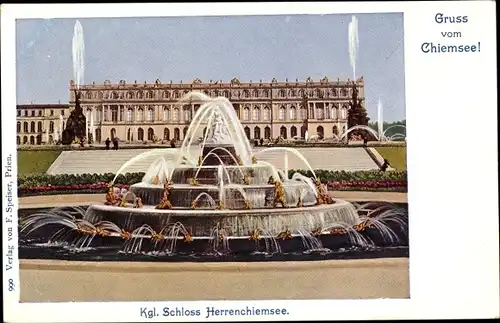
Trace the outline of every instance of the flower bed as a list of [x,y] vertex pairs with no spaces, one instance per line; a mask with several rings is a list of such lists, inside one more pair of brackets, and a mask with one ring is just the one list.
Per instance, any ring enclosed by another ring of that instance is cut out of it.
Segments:
[[[106,174],[57,175],[37,175],[18,178],[18,196],[48,195],[69,194],[87,194],[104,193],[109,183],[114,179],[115,175],[111,173]],[[369,171],[360,171],[354,172],[336,171],[316,170],[316,176],[320,178],[323,183],[326,183],[329,190],[344,191],[376,191],[399,192],[406,192],[407,188],[406,171],[393,171],[389,172]],[[117,177],[115,181],[115,186],[119,188],[127,188],[131,185],[141,181],[145,173],[127,173]],[[311,172],[300,170],[290,170],[291,174],[298,172],[306,176],[312,176]]]

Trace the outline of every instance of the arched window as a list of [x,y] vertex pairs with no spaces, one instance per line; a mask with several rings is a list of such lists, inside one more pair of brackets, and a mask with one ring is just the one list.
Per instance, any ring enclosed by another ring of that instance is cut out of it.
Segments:
[[173,95],[174,99],[178,99],[180,96],[180,95],[179,91],[175,90],[177,91],[174,91]]
[[148,135],[148,141],[153,141],[154,139],[154,130],[152,128],[148,128],[147,137]]
[[183,132],[183,139],[187,138],[186,137],[187,131],[188,131],[188,127],[184,127]]
[[255,89],[254,91],[253,89],[253,96],[254,98],[258,98],[259,96],[259,91]]
[[280,129],[280,135],[283,139],[287,139],[287,128],[284,126],[283,125]]
[[133,120],[133,110],[132,108],[128,108],[127,110],[126,119],[127,122],[132,122]]
[[137,94],[137,99],[141,99],[142,101],[143,97],[143,92],[142,91],[138,91]]
[[37,125],[37,132],[41,132],[43,131],[42,127],[43,129],[43,125],[41,121],[39,121]]
[[112,99],[119,99],[119,95],[118,92],[114,91],[112,93]]
[[86,94],[86,99],[91,100],[92,98],[92,93],[89,91],[87,91]]
[[21,122],[17,122],[17,133],[20,133],[21,131]]
[[292,106],[290,109],[289,114],[290,112],[290,120],[295,120],[297,116],[296,114],[296,110],[295,106]]
[[304,120],[305,119],[307,118],[307,111],[305,107],[303,106],[301,106],[300,109],[300,119]]
[[149,107],[147,113],[147,121],[151,121],[150,122],[154,120],[154,109],[151,107]]
[[316,130],[317,132],[317,134],[320,139],[324,138],[324,130],[322,126],[318,126]]
[[113,127],[110,131],[110,138],[113,139],[116,137],[116,129],[114,128]]
[[187,122],[191,121],[191,118],[192,116],[190,107],[188,106],[189,107],[184,107],[184,121],[188,121]]
[[144,117],[144,112],[143,108],[140,108],[137,110],[136,121],[141,122],[143,121]]
[[164,137],[163,135],[164,140],[170,140],[170,131],[169,129],[165,127],[164,130]]
[[261,137],[261,131],[260,127],[256,126],[254,129],[254,139],[260,139]]
[[32,133],[36,132],[36,126],[34,121],[33,120],[30,124],[30,132]]
[[146,94],[146,99],[152,99],[154,98],[154,94],[153,91],[147,91]]
[[341,96],[346,97],[348,94],[348,92],[346,88],[342,88],[341,91]]
[[265,89],[263,92],[265,98],[266,96],[266,98],[269,97],[269,90]]
[[23,138],[23,144],[27,144],[28,142],[28,138],[29,137],[25,136]]
[[292,126],[290,130],[290,134],[291,138],[293,138],[297,136],[297,128],[294,126]]
[[317,89],[316,92],[316,96],[319,98],[323,98],[323,91],[321,89]]
[[250,92],[248,90],[244,90],[243,93],[243,97],[245,98],[249,98],[250,96]]
[[263,120],[265,121],[269,121],[270,119],[270,108],[267,106],[264,107],[263,116]]
[[16,136],[16,144],[19,145],[21,144],[21,140],[20,136]]
[[243,112],[243,119],[244,121],[248,121],[250,118],[250,109],[248,107],[244,107]]
[[286,91],[284,89],[280,89],[282,90],[279,90],[278,95],[278,97],[284,98],[286,95]]
[[316,111],[315,118],[318,119],[324,119],[324,108],[322,106],[318,106],[316,107]]
[[269,126],[266,126],[264,130],[264,135],[265,139],[270,139],[271,135],[271,130]]
[[132,130],[129,128],[128,127],[127,134],[127,141],[130,141],[128,142],[132,141]]
[[172,120],[175,121],[179,121],[179,110],[178,108],[174,108],[173,111]]
[[134,99],[134,93],[131,91],[130,90],[127,94],[127,99]]
[[166,99],[170,99],[171,95],[170,91],[166,91],[166,89],[163,93],[163,97]]
[[332,132],[334,135],[338,135],[338,127],[337,126],[333,126],[332,131]]
[[330,118],[333,119],[337,119],[338,117],[338,105],[335,104],[331,107],[330,112]]
[[333,88],[332,90],[331,88],[331,94],[333,97],[337,97],[338,95],[337,89]]
[[341,115],[341,119],[347,119],[347,111],[348,109],[347,105],[344,105],[342,108]]
[[244,129],[245,134],[247,138],[247,139],[251,139],[250,136],[250,129],[247,125]]
[[112,122],[118,122],[118,107],[115,106],[111,108],[111,118]]
[[286,109],[283,105],[281,108],[280,106],[279,115],[279,120],[285,120],[286,113]]
[[29,139],[30,143],[30,145],[35,145],[35,138],[32,134]]
[[144,130],[142,128],[138,128],[137,134],[138,140],[139,141],[144,141]]
[[180,139],[180,129],[178,128],[174,128],[174,139],[177,141],[181,140]]
[[50,121],[49,126],[49,133],[54,133],[54,122],[52,121]]
[[163,119],[164,121],[168,121],[170,118],[170,109],[168,107],[164,107],[163,112]]
[[255,121],[259,121],[260,119],[260,108],[258,107],[254,107],[253,110],[253,120]]
[[102,108],[97,108],[96,111],[96,115],[95,113],[96,118],[95,118],[97,123],[100,123],[102,120]]

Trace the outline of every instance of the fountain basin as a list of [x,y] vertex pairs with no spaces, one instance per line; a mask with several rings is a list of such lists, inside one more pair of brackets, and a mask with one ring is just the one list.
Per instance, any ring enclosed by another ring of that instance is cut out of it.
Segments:
[[101,221],[108,221],[127,231],[131,232],[142,226],[147,225],[157,232],[162,231],[165,227],[179,223],[194,237],[210,237],[213,233],[214,229],[223,230],[227,236],[247,236],[256,230],[266,230],[261,233],[276,236],[284,231],[297,232],[310,232],[320,229],[326,229],[337,222],[350,226],[357,225],[360,221],[356,209],[348,202],[336,199],[336,203],[299,208],[274,208],[271,212],[267,209],[233,210],[180,209],[158,210],[151,206],[145,206],[141,208],[136,208],[102,205],[90,205],[83,219],[91,223],[97,223]]
[[[266,197],[273,197],[275,186],[267,184],[258,185],[254,184],[247,185],[233,184],[227,184],[223,186],[211,185],[204,185],[174,184],[169,187],[169,200],[174,207],[183,208],[191,208],[195,200],[197,208],[210,208],[215,209],[217,205],[221,202],[221,197],[226,209],[246,209],[246,201],[250,203],[252,209],[271,208]],[[283,183],[286,201],[289,207],[296,207],[300,197],[303,206],[311,206],[316,204],[316,197],[313,190],[306,183],[297,181],[288,181]],[[141,199],[144,205],[156,206],[162,200],[164,192],[164,186],[160,184],[138,183],[130,186],[130,192]],[[205,195],[204,199],[201,195]]]

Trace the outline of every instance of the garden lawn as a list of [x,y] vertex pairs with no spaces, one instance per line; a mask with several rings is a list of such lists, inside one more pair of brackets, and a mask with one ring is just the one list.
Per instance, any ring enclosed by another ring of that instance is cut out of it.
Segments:
[[18,161],[18,176],[21,176],[37,174],[42,174],[46,172],[51,165],[57,158],[60,155],[61,151],[47,150],[41,150],[37,151],[18,151],[17,155]]
[[397,170],[406,170],[407,166],[406,159],[406,147],[374,147],[383,158],[387,159],[392,167]]

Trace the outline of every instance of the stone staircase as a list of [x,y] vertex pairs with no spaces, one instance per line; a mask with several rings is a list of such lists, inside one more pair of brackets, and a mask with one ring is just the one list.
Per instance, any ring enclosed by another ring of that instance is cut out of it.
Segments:
[[[180,149],[164,148],[166,149],[140,149],[100,150],[70,151],[62,152],[47,171],[50,175],[63,174],[104,173],[116,173],[121,166],[133,158],[144,153],[149,153],[128,166],[123,172],[146,172],[150,165],[164,154],[169,154]],[[304,155],[312,169],[319,169],[351,171],[379,169],[377,165],[369,155],[364,148],[321,148],[298,148],[297,150]],[[292,153],[281,150],[274,150],[258,153],[266,148],[253,148],[258,160],[266,161],[281,169],[285,167],[285,154],[288,159],[288,169],[307,169],[303,161]],[[193,148],[191,154],[195,160],[200,154],[200,148]]]

